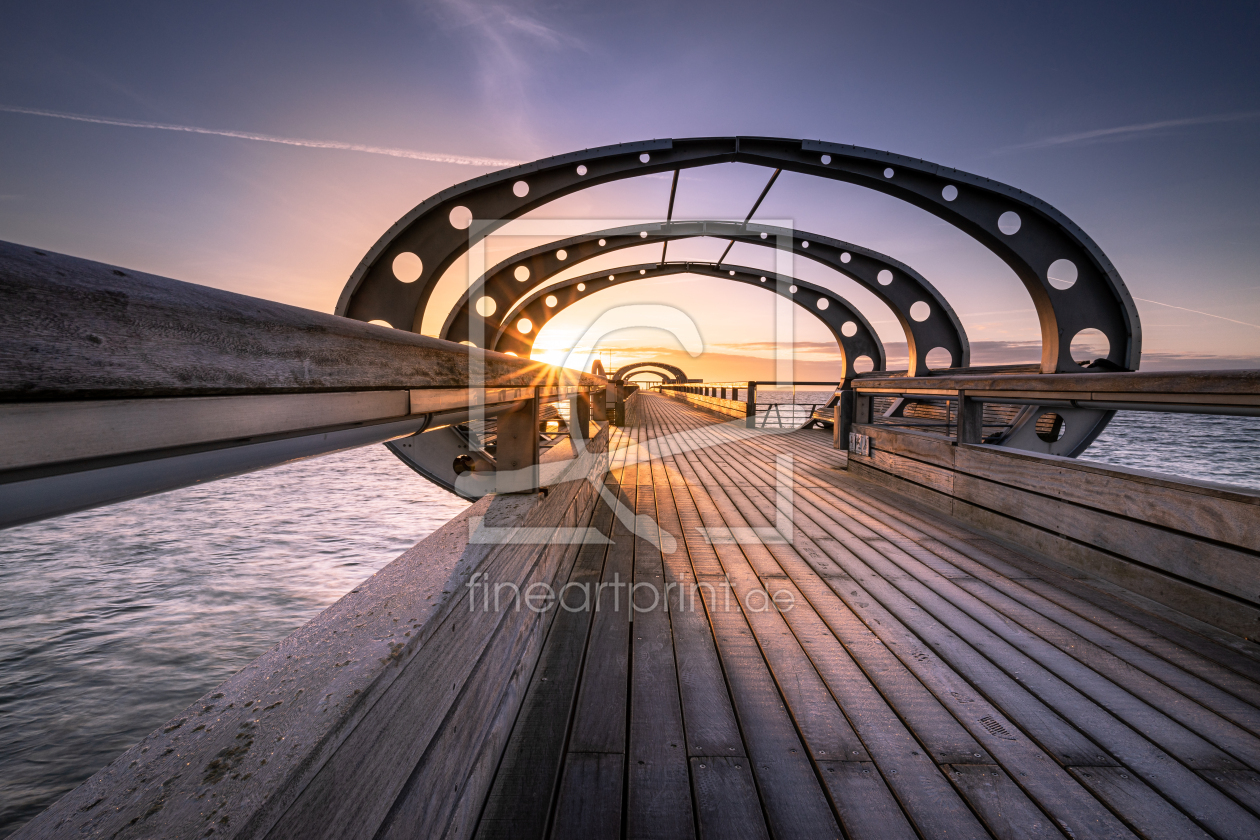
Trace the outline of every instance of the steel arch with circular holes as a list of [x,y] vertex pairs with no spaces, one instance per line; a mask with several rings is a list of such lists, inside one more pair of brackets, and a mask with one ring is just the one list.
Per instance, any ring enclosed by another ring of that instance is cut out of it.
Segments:
[[[943,296],[914,269],[888,256],[853,244],[808,232],[763,225],[715,221],[692,221],[668,223],[642,224],[591,232],[529,249],[499,263],[471,285],[448,315],[439,337],[484,345],[488,338],[474,335],[471,327],[484,328],[487,336],[498,330],[524,297],[564,270],[589,259],[629,247],[705,236],[785,251],[820,263],[859,283],[889,306],[905,333],[909,352],[911,376],[928,370],[926,355],[938,348],[950,353],[950,367],[966,367],[971,351],[963,325]],[[912,315],[916,303],[927,307],[929,313],[921,321]],[[486,300],[492,303],[478,310]]]
[[[842,385],[855,375],[854,362],[864,356],[870,359],[874,370],[885,370],[886,356],[882,343],[866,318],[846,300],[821,286],[749,267],[712,263],[676,262],[672,263],[630,265],[588,274],[536,290],[522,301],[487,340],[487,348],[528,358],[536,338],[543,325],[566,308],[597,293],[626,283],[679,274],[692,274],[737,282],[768,290],[791,301],[822,321],[834,337],[842,354]],[[524,334],[516,325],[522,317],[532,322],[530,331]]]
[[620,383],[626,381],[627,377],[635,372],[650,371],[654,369],[665,373],[673,378],[672,384],[681,384],[690,381],[682,369],[676,366],[656,361],[634,362],[619,368],[614,372],[614,381]]
[[[370,249],[352,275],[338,303],[336,313],[368,321],[380,319],[403,329],[414,329],[443,273],[471,244],[510,221],[553,200],[593,186],[632,177],[722,163],[746,163],[847,182],[895,197],[928,211],[973,237],[1009,265],[1027,288],[1038,314],[1042,341],[1042,372],[1079,371],[1069,349],[1073,338],[1087,329],[1099,329],[1108,341],[1107,364],[1118,369],[1136,369],[1140,358],[1141,331],[1135,304],[1119,276],[1099,247],[1075,224],[1051,205],[1005,184],[909,157],[860,147],[816,141],[757,137],[719,137],[650,141],[597,148],[553,157],[476,178],[438,193],[406,214]],[[393,261],[404,253],[420,258],[419,277],[404,283],[393,271]]]

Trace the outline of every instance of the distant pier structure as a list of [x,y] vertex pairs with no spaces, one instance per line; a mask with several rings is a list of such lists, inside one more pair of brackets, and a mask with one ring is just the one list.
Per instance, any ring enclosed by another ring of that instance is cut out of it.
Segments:
[[[1132,296],[1098,245],[1055,207],[999,182],[909,157],[828,142],[750,136],[633,142],[549,158],[458,184],[420,203],[365,253],[331,316],[11,244],[0,244],[0,526],[16,525],[351,447],[382,443],[421,476],[474,504],[21,828],[16,837],[449,838],[1260,838],[1260,493],[1078,460],[1118,411],[1260,416],[1260,371],[1138,372],[1142,333]],[[645,363],[589,373],[530,360],[536,335],[555,314],[609,287],[683,273],[751,285],[816,316],[834,336],[842,359],[835,382],[696,382],[675,366]],[[858,185],[913,204],[972,237],[1014,270],[1038,311],[1043,355],[1035,366],[973,367],[963,324],[940,291],[912,267],[856,243],[750,221],[783,170]],[[656,173],[674,176],[662,221],[564,235],[488,267],[448,309],[436,310],[438,280],[508,221],[585,188]],[[868,290],[893,311],[909,347],[908,369],[894,372],[867,317],[826,286],[725,261],[736,242],[811,261]],[[769,179],[743,220],[672,220],[680,170],[725,163],[763,166]],[[574,265],[642,244],[660,246],[660,258],[572,276]],[[670,242],[701,236],[728,243],[715,263],[667,261]],[[1072,355],[1084,334],[1106,345],[1093,359]],[[630,392],[626,376],[645,369],[663,376]]]

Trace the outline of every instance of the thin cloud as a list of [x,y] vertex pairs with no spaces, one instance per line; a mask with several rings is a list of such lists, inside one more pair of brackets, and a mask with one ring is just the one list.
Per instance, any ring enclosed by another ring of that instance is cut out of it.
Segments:
[[160,123],[97,117],[35,109],[0,106],[0,112],[30,115],[97,124],[132,128],[151,129],[225,137],[309,148],[351,151],[430,162],[494,168],[518,165],[522,161],[475,157],[329,141],[284,137],[264,134]]
[[1260,111],[1247,111],[1142,123],[1054,136],[1031,142],[1004,147],[998,151],[1026,150],[1105,141],[1127,140],[1149,132],[1192,126],[1249,121],[1260,118]]
[[1211,313],[1186,308],[1152,300],[1139,298],[1134,299],[1170,308],[1214,318],[1233,323],[1260,329],[1260,325],[1240,321]]

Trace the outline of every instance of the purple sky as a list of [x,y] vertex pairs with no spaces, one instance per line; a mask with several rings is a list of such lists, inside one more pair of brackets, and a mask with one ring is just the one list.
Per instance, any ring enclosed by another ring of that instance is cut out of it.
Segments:
[[[327,311],[360,257],[394,220],[432,193],[505,164],[598,145],[657,137],[745,134],[814,138],[888,149],[1004,181],[1054,204],[1084,228],[1113,260],[1139,304],[1145,335],[1145,367],[1260,366],[1260,52],[1260,13],[1255,5],[924,3],[542,3],[398,2],[270,4],[10,3],[0,14],[0,238]],[[968,237],[915,208],[854,187],[786,173],[756,216],[873,247],[912,265],[944,292],[968,328],[979,362],[1038,358],[1036,321],[1027,294],[1009,269]],[[768,293],[700,279],[673,278],[609,292],[551,322],[540,344],[563,349],[602,308],[641,300],[678,306],[692,318],[709,352],[692,367],[711,378],[773,339]],[[682,173],[675,217],[743,218],[769,173],[734,164]],[[644,219],[664,216],[670,181],[663,176],[595,188],[534,212],[536,218]],[[829,270],[798,260],[798,276],[831,287],[857,304],[884,337],[893,361],[903,339],[883,304]],[[682,350],[660,329],[637,328],[608,336],[620,360]],[[670,247],[671,258],[715,259],[725,243],[705,240]],[[812,317],[799,318],[798,341],[826,343],[828,336]],[[730,261],[768,266],[768,254],[735,248]],[[826,347],[802,343],[802,360],[826,366]],[[625,263],[656,258],[653,253],[619,252]]]

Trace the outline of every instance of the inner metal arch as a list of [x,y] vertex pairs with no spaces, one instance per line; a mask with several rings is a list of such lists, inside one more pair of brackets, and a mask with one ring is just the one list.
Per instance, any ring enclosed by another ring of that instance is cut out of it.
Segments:
[[665,363],[653,361],[631,363],[616,369],[614,381],[620,383],[625,381],[628,375],[632,375],[637,372],[655,372],[650,369],[656,369],[674,378],[671,384],[681,384],[689,381],[687,376],[681,368]]
[[[804,231],[762,225],[717,221],[690,221],[626,226],[590,233],[546,244],[519,253],[493,267],[460,298],[444,324],[440,337],[453,341],[470,341],[474,305],[487,296],[493,303],[490,316],[476,316],[484,322],[485,338],[504,330],[504,323],[514,320],[521,301],[561,271],[602,254],[634,246],[705,236],[791,252],[826,266],[856,281],[889,305],[905,332],[909,354],[909,375],[922,375],[928,370],[927,355],[938,347],[950,353],[950,367],[966,367],[969,363],[969,342],[960,320],[940,292],[912,268],[885,255],[845,242]],[[928,312],[923,321],[916,320],[912,314],[917,303],[926,305]],[[851,311],[852,307],[837,296],[832,297]],[[846,380],[853,374],[847,367]]]
[[[862,355],[870,358],[876,370],[885,370],[886,356],[882,343],[865,317],[843,298],[820,286],[758,269],[727,264],[682,262],[624,266],[579,277],[537,290],[526,298],[488,342],[488,349],[529,357],[535,339],[543,325],[566,308],[594,294],[626,283],[654,278],[688,273],[747,284],[774,292],[798,305],[825,324],[841,349],[843,377],[837,384],[842,386],[855,376],[854,363]],[[519,328],[522,317],[530,321],[530,329],[526,333]],[[846,324],[853,334],[845,335]]]
[[[443,273],[474,241],[521,215],[580,189],[625,178],[721,163],[741,162],[853,183],[912,203],[969,234],[1010,266],[1028,289],[1039,316],[1042,338],[1042,373],[1080,371],[1070,352],[1071,340],[1084,329],[1099,329],[1108,339],[1107,365],[1117,369],[1136,370],[1140,358],[1141,330],[1136,307],[1120,276],[1103,252],[1080,228],[1051,205],[1007,185],[917,159],[866,148],[817,141],[753,137],[724,137],[650,141],[604,147],[552,157],[476,178],[438,193],[398,220],[367,253],[344,288],[335,313],[367,321],[380,319],[400,328],[412,329]],[[408,284],[394,275],[393,261],[406,252],[421,258],[420,278]],[[1068,260],[1076,279],[1065,289],[1050,281],[1052,266]]]

